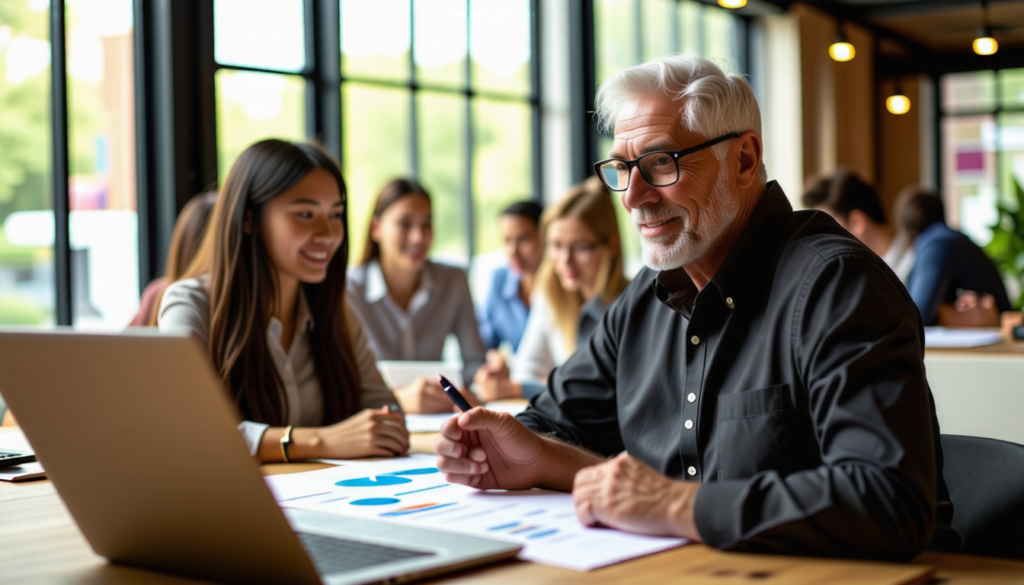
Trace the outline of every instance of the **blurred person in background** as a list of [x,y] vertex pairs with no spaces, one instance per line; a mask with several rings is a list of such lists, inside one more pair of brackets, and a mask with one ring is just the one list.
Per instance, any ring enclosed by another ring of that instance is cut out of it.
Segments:
[[966,236],[948,227],[941,197],[933,191],[913,186],[900,195],[907,198],[901,212],[901,223],[914,248],[915,261],[907,283],[907,287],[922,316],[925,325],[976,327],[999,325],[999,312],[1012,310],[1004,285],[997,268],[990,258]]
[[139,311],[129,324],[129,327],[142,326],[156,326],[158,309],[165,289],[172,282],[178,280],[195,257],[205,232],[217,195],[215,189],[196,196],[189,200],[182,209],[176,221],[169,248],[164,275],[148,284],[141,297]]
[[[419,183],[411,179],[396,179],[386,184],[378,195],[370,222],[363,256],[360,263],[348,273],[349,298],[362,324],[374,353],[379,360],[440,361],[446,337],[451,333],[457,336],[463,362],[464,380],[471,380],[474,372],[485,362],[485,347],[480,337],[467,277],[462,269],[430,261],[428,256],[433,240],[432,206],[429,195]],[[393,390],[406,413],[451,412],[453,405],[436,380],[419,378],[413,382]],[[464,392],[472,404],[475,400],[470,393]]]
[[588,341],[607,309],[630,281],[624,276],[619,231],[612,195],[596,177],[572,188],[543,213],[541,225],[545,256],[538,269],[529,318],[510,371],[492,356],[475,377],[478,391],[485,400],[521,397],[529,398],[543,391],[549,375],[579,347]]
[[843,227],[867,246],[886,262],[902,282],[906,283],[913,265],[913,250],[909,240],[896,223],[888,223],[880,199],[874,188],[849,169],[840,169],[831,173],[820,175],[807,182],[802,198],[802,203],[806,208],[824,211],[830,215]]
[[536,273],[543,256],[539,225],[543,208],[538,203],[531,201],[520,201],[508,206],[501,214],[498,224],[499,232],[504,243],[503,250],[509,264],[495,269],[484,305],[477,312],[481,336],[487,349],[495,350],[503,343],[509,344],[513,352],[518,348],[527,321]]

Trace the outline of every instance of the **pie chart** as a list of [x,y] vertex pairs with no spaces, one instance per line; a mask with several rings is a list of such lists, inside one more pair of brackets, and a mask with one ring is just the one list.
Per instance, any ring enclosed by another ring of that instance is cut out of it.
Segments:
[[336,485],[343,487],[374,487],[399,485],[411,482],[413,480],[396,475],[380,475],[376,476],[348,479],[336,482]]

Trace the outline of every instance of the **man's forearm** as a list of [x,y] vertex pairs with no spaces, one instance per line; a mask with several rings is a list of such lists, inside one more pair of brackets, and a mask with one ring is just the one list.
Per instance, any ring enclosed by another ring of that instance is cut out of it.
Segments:
[[552,437],[542,436],[543,452],[539,472],[539,487],[568,492],[572,492],[574,477],[580,469],[605,462],[605,458],[579,447],[568,444]]

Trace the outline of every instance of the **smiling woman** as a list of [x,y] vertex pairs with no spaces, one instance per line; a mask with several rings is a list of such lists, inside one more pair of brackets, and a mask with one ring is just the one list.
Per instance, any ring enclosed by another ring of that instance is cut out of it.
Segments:
[[167,287],[157,319],[161,331],[186,329],[208,348],[212,361],[246,421],[239,425],[253,453],[265,462],[319,457],[346,458],[400,454],[408,450],[408,436],[401,416],[388,409],[394,399],[375,368],[374,357],[344,297],[349,244],[346,237],[346,188],[336,163],[316,146],[267,139],[245,149],[230,170],[197,256],[180,280]]

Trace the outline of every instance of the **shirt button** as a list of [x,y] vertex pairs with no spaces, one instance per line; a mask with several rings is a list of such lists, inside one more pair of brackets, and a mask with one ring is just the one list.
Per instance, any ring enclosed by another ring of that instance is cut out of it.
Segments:
[[700,342],[699,336],[693,335],[690,340],[693,345],[698,345]]
[[731,297],[727,297],[725,301],[727,305],[730,309],[734,309],[735,308],[733,299]]
[[692,429],[693,428],[693,424],[692,420],[686,420],[684,423],[684,427],[688,430]]
[[688,466],[687,472],[690,476],[694,476],[697,474],[697,470],[694,466],[690,466],[689,468]]
[[687,396],[687,400],[691,403],[695,402],[696,398],[696,397],[695,393],[690,392]]

